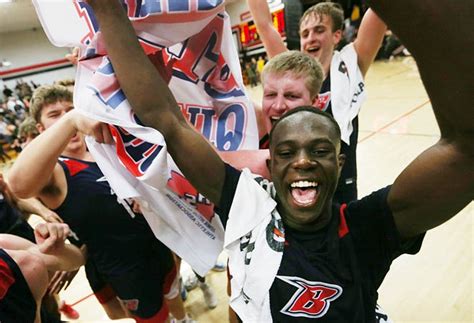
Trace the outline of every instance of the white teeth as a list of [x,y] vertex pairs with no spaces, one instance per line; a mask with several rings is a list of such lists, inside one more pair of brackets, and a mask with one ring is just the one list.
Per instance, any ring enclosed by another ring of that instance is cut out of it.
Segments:
[[296,181],[298,182],[294,182],[289,186],[292,188],[303,188],[318,187],[319,184],[317,182],[303,181]]
[[280,117],[273,116],[272,118],[271,116],[271,120],[275,120],[275,121],[280,119]]

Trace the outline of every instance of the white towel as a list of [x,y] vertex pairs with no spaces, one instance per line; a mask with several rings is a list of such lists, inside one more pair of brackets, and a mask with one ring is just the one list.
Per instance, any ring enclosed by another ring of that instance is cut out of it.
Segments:
[[[284,232],[280,216],[276,209],[276,202],[272,197],[274,193],[273,184],[267,181],[263,181],[259,185],[249,170],[245,169],[241,174],[227,223],[224,245],[227,249],[229,254],[229,269],[232,277],[231,284],[232,293],[230,299],[230,305],[241,319],[245,322],[272,322],[269,298],[269,291],[279,269],[283,254],[284,238]],[[282,234],[278,236],[273,235],[276,228]]]
[[339,51],[335,51],[332,60],[330,69],[331,81],[331,102],[333,115],[341,130],[341,140],[349,145],[350,141],[350,137],[353,131],[352,121],[358,114],[362,104],[366,98],[365,86],[363,76],[359,68],[357,60],[357,54],[352,42]]

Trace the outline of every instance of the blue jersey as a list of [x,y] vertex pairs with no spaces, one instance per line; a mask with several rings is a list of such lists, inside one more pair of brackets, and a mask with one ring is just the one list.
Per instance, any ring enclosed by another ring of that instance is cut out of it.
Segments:
[[64,170],[67,182],[67,194],[63,203],[55,210],[70,227],[82,243],[87,245],[89,256],[94,258],[95,263],[102,273],[111,274],[119,274],[125,272],[139,262],[144,251],[144,247],[158,242],[152,232],[143,216],[126,209],[118,200],[96,163],[69,158],[61,158],[59,162]]
[[[375,322],[375,308],[378,295],[377,290],[389,269],[391,262],[402,253],[416,253],[420,248],[423,235],[407,242],[401,243],[387,200],[389,186],[372,194],[363,199],[341,206],[334,203],[330,222],[323,228],[315,232],[301,232],[285,226],[285,242],[282,260],[275,279],[270,289],[270,306],[273,322],[304,322],[316,319],[323,322]],[[225,183],[223,188],[218,212],[223,224],[227,225],[228,215],[238,183],[240,172],[227,165]]]

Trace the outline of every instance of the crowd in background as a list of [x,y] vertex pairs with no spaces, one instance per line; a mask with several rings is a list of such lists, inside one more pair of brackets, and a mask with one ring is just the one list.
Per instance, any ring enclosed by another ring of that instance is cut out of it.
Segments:
[[28,132],[34,131],[28,123],[27,117],[29,108],[29,103],[33,90],[39,86],[33,82],[28,83],[18,80],[13,90],[6,85],[5,84],[0,99],[0,159],[4,162],[7,160],[12,159],[8,152],[20,152],[21,150],[22,142],[26,140]]
[[[13,89],[6,85],[4,85],[0,99],[0,159],[3,164],[11,159],[21,151],[23,147],[39,134],[36,128],[36,123],[33,118],[29,117],[30,100],[34,90],[40,86],[33,81],[27,83],[20,79],[16,83]],[[55,82],[55,84],[62,85],[67,87],[74,84],[74,80],[70,79]]]

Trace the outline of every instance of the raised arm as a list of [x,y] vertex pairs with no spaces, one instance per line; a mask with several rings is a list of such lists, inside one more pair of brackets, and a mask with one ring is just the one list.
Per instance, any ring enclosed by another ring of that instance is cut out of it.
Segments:
[[383,40],[384,35],[387,28],[385,24],[372,9],[368,9],[364,15],[360,26],[356,40],[354,42],[354,47],[358,56],[358,65],[364,77],[370,66],[374,60]]
[[105,45],[121,87],[134,111],[143,123],[160,131],[165,138],[169,152],[182,172],[199,191],[218,206],[225,177],[225,171],[224,164],[212,147],[203,137],[190,126],[182,115],[176,101],[167,85],[145,54],[138,42],[134,31],[122,8],[117,0],[89,0],[98,21]]
[[434,2],[430,0],[371,0],[371,6],[400,38],[416,59],[423,82],[431,100],[432,106],[441,131],[441,138],[439,142],[424,152],[409,165],[397,178],[389,194],[388,201],[393,212],[396,224],[403,237],[410,237],[434,227],[448,220],[474,199],[474,73],[474,39],[459,31],[473,30],[474,24],[472,17],[474,10],[474,2],[466,0],[441,0]]
[[26,146],[13,165],[8,174],[8,183],[13,194],[20,198],[24,199],[32,197],[40,196],[42,191],[47,187],[49,188],[55,186],[62,171],[61,167],[57,164],[57,160],[60,155],[76,132],[70,123],[64,122],[65,116],[49,129],[43,132],[28,145]]
[[66,187],[65,176],[61,166],[57,162],[58,158],[64,150],[70,141],[78,131],[94,136],[98,142],[112,143],[113,141],[106,125],[89,119],[80,114],[78,111],[73,110],[64,115],[56,123],[36,137],[21,153],[8,173],[8,182],[12,193],[18,197],[23,199],[39,196],[44,203],[50,208],[54,208],[60,206],[55,202],[61,194],[65,195]]
[[269,9],[268,4],[266,0],[247,0],[248,5],[256,26],[259,35],[268,56],[270,58],[278,54],[288,50],[283,41],[280,35],[273,25],[271,13]]

